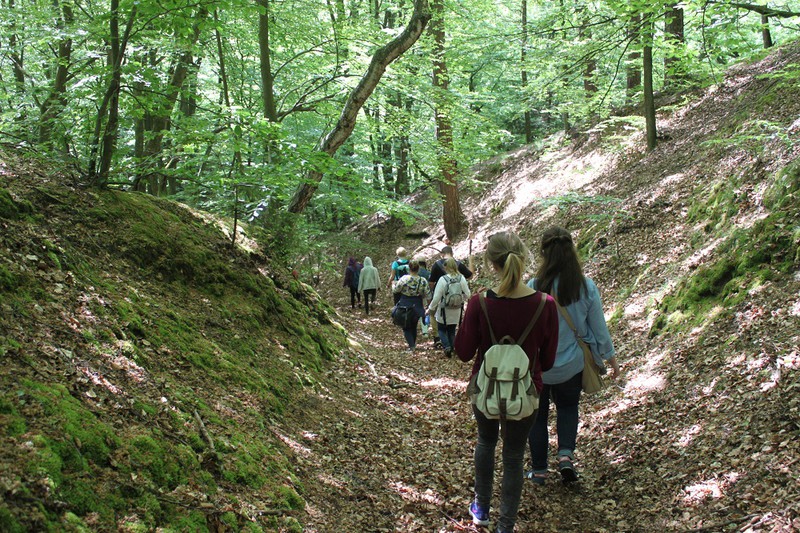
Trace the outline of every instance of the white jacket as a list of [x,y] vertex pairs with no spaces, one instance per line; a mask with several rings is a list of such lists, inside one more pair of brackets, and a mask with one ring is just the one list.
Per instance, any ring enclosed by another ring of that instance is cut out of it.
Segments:
[[[462,310],[458,308],[447,308],[444,304],[444,297],[448,282],[451,276],[448,274],[441,277],[436,284],[431,302],[428,308],[428,314],[435,317],[436,321],[441,324],[454,325],[458,325],[461,318]],[[471,293],[467,282],[463,275],[455,274],[459,278],[465,306],[468,300],[469,300]]]
[[365,257],[362,270],[361,270],[359,278],[358,291],[360,292],[371,289],[378,289],[380,286],[380,279],[378,271],[376,267],[374,267],[370,257]]

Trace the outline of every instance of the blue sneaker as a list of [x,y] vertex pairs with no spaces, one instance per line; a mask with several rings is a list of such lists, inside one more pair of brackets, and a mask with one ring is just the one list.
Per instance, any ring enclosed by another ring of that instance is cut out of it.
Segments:
[[473,501],[469,508],[469,512],[472,518],[475,525],[483,526],[487,526],[489,523],[489,510],[488,506],[484,509],[476,502],[478,501]]

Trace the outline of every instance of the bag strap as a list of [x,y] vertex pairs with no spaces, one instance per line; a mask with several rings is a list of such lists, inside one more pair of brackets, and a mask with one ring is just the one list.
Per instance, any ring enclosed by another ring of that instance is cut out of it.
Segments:
[[566,309],[559,303],[557,298],[552,289],[550,294],[554,300],[560,313],[567,323],[568,326],[572,331],[578,343],[582,348],[589,345],[578,335],[577,329],[571,317]]
[[[537,321],[543,310],[546,302],[546,297],[544,293],[540,293],[540,302],[534,315],[531,321],[516,342],[517,345],[522,345],[525,340]],[[487,320],[487,324],[489,328],[490,336],[492,341],[492,345],[498,344],[492,328],[485,300],[485,293],[479,293],[479,301],[482,309]]]

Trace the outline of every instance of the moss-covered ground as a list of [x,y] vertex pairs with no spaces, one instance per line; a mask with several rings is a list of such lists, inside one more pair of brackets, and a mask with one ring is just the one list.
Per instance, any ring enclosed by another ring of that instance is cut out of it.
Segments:
[[4,154],[5,165],[20,165],[0,178],[0,428],[0,492],[0,531],[122,531],[299,530],[297,516],[304,506],[302,483],[296,482],[285,445],[269,432],[273,419],[288,411],[318,379],[317,374],[344,346],[344,331],[331,320],[331,309],[281,265],[273,264],[255,250],[232,247],[217,222],[174,203],[135,193],[91,191],[71,186],[63,175],[43,184],[32,165]]

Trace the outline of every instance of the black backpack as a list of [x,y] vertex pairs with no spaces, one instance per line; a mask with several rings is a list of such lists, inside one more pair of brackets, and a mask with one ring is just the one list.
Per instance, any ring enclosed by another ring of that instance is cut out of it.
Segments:
[[349,267],[348,265],[348,269],[352,272],[351,281],[351,288],[358,289],[360,277],[360,269],[357,267]]

